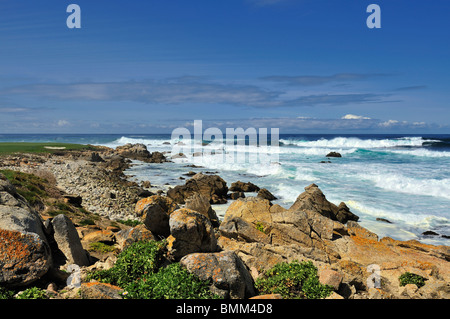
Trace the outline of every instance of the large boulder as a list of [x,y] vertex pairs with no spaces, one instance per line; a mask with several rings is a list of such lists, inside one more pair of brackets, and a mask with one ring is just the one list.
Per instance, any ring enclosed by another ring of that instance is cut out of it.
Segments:
[[154,195],[147,198],[138,201],[135,207],[135,214],[140,217],[142,221],[145,225],[154,235],[158,235],[166,237],[170,234],[169,218],[172,213],[179,208],[177,204],[170,198],[164,196],[158,195]]
[[257,192],[261,189],[258,186],[250,182],[246,182],[239,181],[232,183],[232,184],[229,190],[233,192]]
[[128,143],[122,146],[118,146],[116,149],[116,153],[124,157],[149,163],[162,163],[167,161],[164,155],[160,152],[156,152],[150,153],[147,148],[145,144],[139,144],[141,143],[134,144]]
[[195,194],[190,197],[186,199],[186,203],[185,208],[187,208],[195,211],[200,213],[210,219],[210,220],[214,227],[218,227],[219,225],[219,218],[218,218],[216,213],[212,208],[210,203],[207,197],[203,195],[199,194]]
[[211,288],[212,292],[224,298],[239,299],[249,298],[255,295],[252,277],[240,258],[233,251],[226,251],[214,253],[194,253],[183,257],[180,262],[187,270],[203,280],[212,282]]
[[170,254],[173,258],[178,259],[188,254],[196,252],[213,252],[217,250],[217,242],[212,224],[208,218],[201,214],[192,210],[184,208],[180,208],[171,214],[169,222],[171,235],[168,238],[168,249]]
[[0,285],[11,286],[11,287],[27,285],[37,280],[47,273],[51,265],[52,261],[51,250],[44,232],[43,224],[38,214],[32,209],[28,205],[24,199],[16,192],[15,188],[4,176],[0,174],[0,268]]
[[306,191],[299,195],[294,203],[290,208],[290,210],[307,210],[316,212],[326,217],[340,222],[344,224],[349,220],[358,221],[359,217],[352,213],[345,204],[346,203],[341,202],[339,206],[337,206],[327,200],[325,196],[316,184],[312,184],[304,188]]
[[52,221],[54,239],[57,245],[58,249],[62,252],[65,257],[65,262],[68,264],[76,264],[80,266],[87,266],[90,264],[89,257],[86,251],[84,250],[79,237],[76,229],[70,218],[69,218],[63,214],[59,214]]
[[[230,205],[219,228],[221,236],[232,240],[232,241],[221,239],[222,249],[233,249],[233,243],[239,242],[244,243],[249,247],[261,247],[257,250],[252,249],[252,252],[256,253],[255,257],[272,254],[275,249],[281,251],[280,255],[289,254],[293,251],[297,254],[301,252],[302,256],[326,262],[339,258],[338,254],[328,245],[333,236],[335,223],[340,224],[313,211],[287,210],[278,205],[273,205],[267,200],[256,197],[250,197],[243,199],[239,199]],[[240,243],[237,247],[243,247]],[[291,250],[293,245],[295,249]]]
[[167,195],[179,204],[184,204],[186,199],[190,197],[196,193],[200,194],[208,199],[210,203],[214,204],[219,203],[225,203],[227,200],[227,196],[228,188],[226,183],[220,176],[216,175],[207,175],[200,173],[198,173],[191,178],[192,179],[187,180],[185,184],[176,186],[168,191]]
[[120,155],[128,158],[137,160],[146,161],[150,158],[151,155],[147,148],[144,144],[134,144],[128,143],[122,146],[118,146],[115,151]]

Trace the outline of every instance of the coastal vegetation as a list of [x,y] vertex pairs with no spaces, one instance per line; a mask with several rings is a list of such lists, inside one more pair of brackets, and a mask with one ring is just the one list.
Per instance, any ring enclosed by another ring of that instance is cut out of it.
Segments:
[[79,144],[65,143],[48,142],[44,143],[40,142],[39,143],[27,142],[16,142],[12,143],[8,142],[2,142],[0,145],[0,154],[28,153],[54,153],[63,150],[94,150],[95,146]]
[[[415,241],[400,241],[387,237],[381,238],[361,225],[357,216],[342,201],[339,205],[329,202],[317,184],[306,186],[289,209],[273,203],[273,197],[263,195],[255,184],[239,181],[232,183],[211,172],[200,172],[172,189],[151,187],[129,181],[123,173],[129,160],[138,158],[160,163],[162,158],[149,153],[144,145],[136,146],[123,146],[120,153],[113,149],[64,151],[58,154],[28,153],[0,156],[0,299],[24,298],[77,299],[103,299],[234,298],[300,298],[305,299],[448,298],[448,272],[449,247],[428,245]],[[230,201],[232,194],[237,194],[220,220],[214,209],[214,204]],[[369,276],[380,275],[381,288],[371,288],[368,283]],[[374,264],[379,265],[380,273],[369,273],[368,268]],[[78,278],[78,287],[71,284],[73,278]]]

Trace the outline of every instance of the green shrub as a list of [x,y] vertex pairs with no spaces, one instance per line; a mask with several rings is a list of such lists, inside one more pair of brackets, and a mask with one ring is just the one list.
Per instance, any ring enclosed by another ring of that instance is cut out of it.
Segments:
[[31,287],[33,288],[29,288],[21,292],[17,295],[16,299],[48,299],[48,297],[45,290],[35,287]]
[[138,280],[130,284],[126,288],[125,298],[142,299],[205,299],[218,298],[211,293],[208,282],[202,281],[197,277],[186,270],[178,263],[174,263],[160,270],[152,275]]
[[8,288],[2,287],[0,285],[0,300],[5,299],[13,299],[14,293],[13,291],[6,289]]
[[118,255],[116,263],[111,269],[99,271],[89,274],[88,280],[93,279],[103,282],[113,284],[122,287],[131,282],[154,273],[160,267],[162,260],[166,243],[163,241],[140,241],[132,244]]
[[141,241],[134,243],[121,253],[119,255],[114,267],[108,270],[103,270],[90,273],[87,277],[87,280],[95,279],[101,282],[113,284],[122,288],[127,292],[123,294],[124,298],[131,299],[193,299],[216,298],[210,291],[208,282],[203,282],[183,268],[179,263],[174,263],[166,267],[162,267],[163,259],[166,245],[166,241],[151,241]]
[[419,288],[420,288],[425,285],[425,282],[427,279],[419,275],[413,273],[407,272],[399,276],[399,278],[400,286],[404,286],[408,284],[414,284]]
[[258,290],[260,294],[280,294],[285,298],[302,298],[315,299],[327,297],[332,292],[333,288],[330,286],[321,284],[318,279],[317,273],[317,269],[310,261],[299,263],[297,260],[290,263],[281,263],[277,264],[272,268],[268,270],[260,277],[256,281],[255,286]]

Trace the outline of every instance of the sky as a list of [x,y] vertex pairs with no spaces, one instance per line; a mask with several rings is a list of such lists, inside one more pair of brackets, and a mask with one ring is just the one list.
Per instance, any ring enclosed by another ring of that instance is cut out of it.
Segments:
[[[401,134],[450,133],[450,2],[446,0],[221,0],[94,0],[0,0],[0,133],[169,133],[175,128],[192,126],[194,120],[203,120],[204,126],[221,128],[254,127],[279,128],[281,133],[397,133]],[[374,3],[380,6],[381,28],[369,28],[367,7]],[[81,28],[68,28],[67,19],[71,14],[66,8],[71,4],[77,4],[81,10],[80,18]]]

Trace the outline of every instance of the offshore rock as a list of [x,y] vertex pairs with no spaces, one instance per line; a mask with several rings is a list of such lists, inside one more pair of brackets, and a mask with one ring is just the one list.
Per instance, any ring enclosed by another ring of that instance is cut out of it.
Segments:
[[176,186],[168,191],[167,195],[174,200],[177,204],[185,204],[186,199],[197,193],[207,198],[211,204],[218,203],[226,203],[227,197],[228,188],[226,183],[220,176],[216,175],[207,175],[200,173],[198,173],[191,178],[192,179],[187,180],[185,184]]

